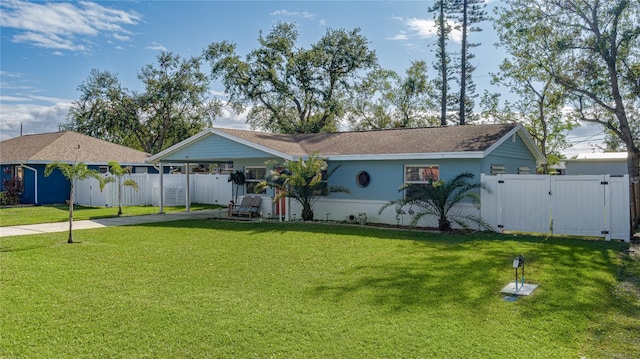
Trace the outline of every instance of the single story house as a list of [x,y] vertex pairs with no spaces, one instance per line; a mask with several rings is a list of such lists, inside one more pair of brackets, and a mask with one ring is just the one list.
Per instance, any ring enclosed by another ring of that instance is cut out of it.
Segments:
[[72,131],[25,135],[5,140],[0,142],[0,164],[2,179],[16,177],[21,180],[23,189],[20,198],[22,204],[48,204],[63,203],[69,199],[70,189],[69,181],[62,174],[59,170],[55,170],[49,177],[44,177],[44,171],[47,164],[53,162],[60,162],[69,163],[84,162],[91,168],[104,173],[108,170],[107,165],[109,161],[115,160],[122,166],[131,166],[134,173],[146,172],[151,173],[158,173],[152,164],[145,163],[150,154]]
[[574,158],[565,160],[566,175],[601,175],[605,174],[612,175],[623,175],[628,174],[627,156],[627,152],[607,152],[603,153],[580,153]]
[[243,170],[248,181],[241,190],[241,195],[263,196],[261,211],[263,216],[284,216],[288,219],[300,218],[300,210],[293,201],[276,205],[271,200],[274,196],[274,190],[270,189],[260,193],[255,192],[256,184],[265,178],[268,170],[267,163],[277,162],[282,165],[285,161],[304,158],[315,152],[326,160],[330,169],[340,166],[329,179],[328,185],[348,187],[352,193],[332,193],[317,202],[314,208],[315,219],[338,220],[366,216],[369,221],[381,223],[395,223],[400,220],[393,209],[378,213],[381,206],[391,200],[401,198],[404,194],[397,189],[405,182],[427,183],[431,180],[449,179],[463,172],[471,172],[479,182],[481,173],[492,174],[536,174],[536,166],[546,161],[523,126],[518,124],[477,125],[307,134],[280,134],[221,128],[208,129],[149,158],[147,162],[160,165],[172,163],[207,163],[232,162],[234,170]]

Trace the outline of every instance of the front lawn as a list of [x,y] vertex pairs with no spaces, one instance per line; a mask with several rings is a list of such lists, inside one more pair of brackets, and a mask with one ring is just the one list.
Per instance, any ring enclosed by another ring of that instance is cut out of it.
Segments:
[[[113,227],[73,232],[78,244],[66,244],[67,233],[0,238],[0,357],[49,358],[71,357],[174,358],[533,358],[640,358],[640,306],[634,280],[626,281],[638,267],[626,257],[620,257],[628,244],[486,233],[466,236],[303,223],[209,221],[181,221],[126,227]],[[512,260],[519,254],[526,256],[526,282],[541,284],[532,296],[507,302],[498,291],[513,278]]]
[[[68,205],[45,205],[41,206],[32,206],[0,207],[0,226],[9,226],[59,222],[68,221],[68,217],[69,209]],[[118,207],[97,207],[74,205],[74,220],[81,220],[105,218],[117,217]],[[158,213],[160,207],[152,206],[123,206],[123,212],[122,216],[132,216],[154,214]],[[192,204],[189,208],[193,211],[205,209],[209,209],[222,208],[218,205],[198,204]],[[166,207],[163,208],[165,213],[185,211],[185,206],[176,206]]]

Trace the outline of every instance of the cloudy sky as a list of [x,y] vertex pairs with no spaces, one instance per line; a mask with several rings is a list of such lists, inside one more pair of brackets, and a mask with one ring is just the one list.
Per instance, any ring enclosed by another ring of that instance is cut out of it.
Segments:
[[[403,74],[412,61],[422,59],[432,63],[434,38],[432,15],[426,12],[432,1],[134,1],[78,2],[1,0],[0,5],[1,47],[0,80],[0,140],[18,136],[21,126],[24,134],[58,131],[58,124],[64,122],[71,103],[79,97],[78,87],[88,76],[92,68],[116,73],[123,86],[134,91],[143,91],[136,74],[147,64],[155,64],[157,55],[162,51],[171,51],[183,57],[197,56],[212,42],[230,40],[237,44],[239,53],[244,54],[258,46],[257,38],[260,31],[268,32],[278,21],[295,22],[300,35],[300,46],[305,47],[317,41],[328,28],[359,29],[370,42],[370,48],[376,51],[380,65]],[[485,24],[483,33],[473,33],[471,41],[483,44],[474,50],[476,70],[475,79],[480,94],[485,88],[495,92],[500,90],[489,85],[489,73],[497,71],[497,66],[504,56],[504,52],[493,45],[497,39],[490,25]],[[572,140],[582,150],[599,139],[598,130],[585,128],[574,133]],[[244,128],[243,117],[228,111],[214,122],[214,126]],[[211,93],[222,93],[224,89],[220,84],[213,83]],[[490,13],[497,2],[491,2],[488,9]]]

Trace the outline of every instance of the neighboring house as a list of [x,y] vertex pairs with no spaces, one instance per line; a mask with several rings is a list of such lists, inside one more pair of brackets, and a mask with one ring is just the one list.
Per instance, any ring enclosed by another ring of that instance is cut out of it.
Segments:
[[[55,170],[49,177],[44,177],[44,171],[47,164],[55,161],[67,163],[83,162],[93,169],[106,173],[108,161],[115,160],[123,166],[132,166],[134,173],[146,172],[151,173],[157,173],[157,169],[144,161],[149,158],[150,154],[74,132],[70,131],[27,135],[9,139],[0,142],[0,167],[2,171],[2,179],[15,176],[21,179],[23,188],[20,199],[22,204],[44,204],[63,203],[69,199],[70,185],[68,181],[59,170]],[[5,174],[5,169],[9,170],[9,174]]]
[[628,174],[627,156],[627,152],[608,152],[604,153],[581,153],[574,158],[565,160],[566,175],[601,175],[605,174],[612,175],[623,175]]
[[[378,211],[382,204],[404,196],[397,190],[404,182],[427,183],[432,180],[449,179],[462,172],[471,172],[479,182],[481,173],[492,174],[536,174],[536,166],[544,162],[544,158],[522,125],[500,124],[381,130],[371,131],[289,135],[219,128],[208,129],[151,157],[147,162],[156,164],[171,163],[207,163],[232,162],[235,170],[244,170],[248,182],[241,191],[241,195],[258,195],[273,198],[273,189],[260,193],[255,192],[255,185],[264,179],[268,170],[266,161],[275,161],[283,165],[285,160],[294,160],[305,157],[314,152],[326,159],[330,169],[341,166],[330,178],[328,185],[336,185],[350,188],[351,194],[333,193],[318,202],[315,212],[318,219],[344,219],[345,214],[366,213],[373,221],[390,222],[389,218],[378,218]],[[263,215],[276,215],[281,210],[265,200],[262,205]],[[299,216],[294,206],[291,211]]]

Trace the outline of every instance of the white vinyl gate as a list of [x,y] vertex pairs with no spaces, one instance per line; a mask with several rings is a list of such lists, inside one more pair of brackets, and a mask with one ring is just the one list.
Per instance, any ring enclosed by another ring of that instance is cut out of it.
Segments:
[[630,241],[631,233],[630,223],[629,186],[628,176],[618,177],[607,175],[585,176],[512,175],[503,175],[491,176],[482,174],[481,181],[485,183],[490,191],[482,190],[481,201],[481,217],[499,231],[503,230],[603,237],[607,240],[612,239]]

